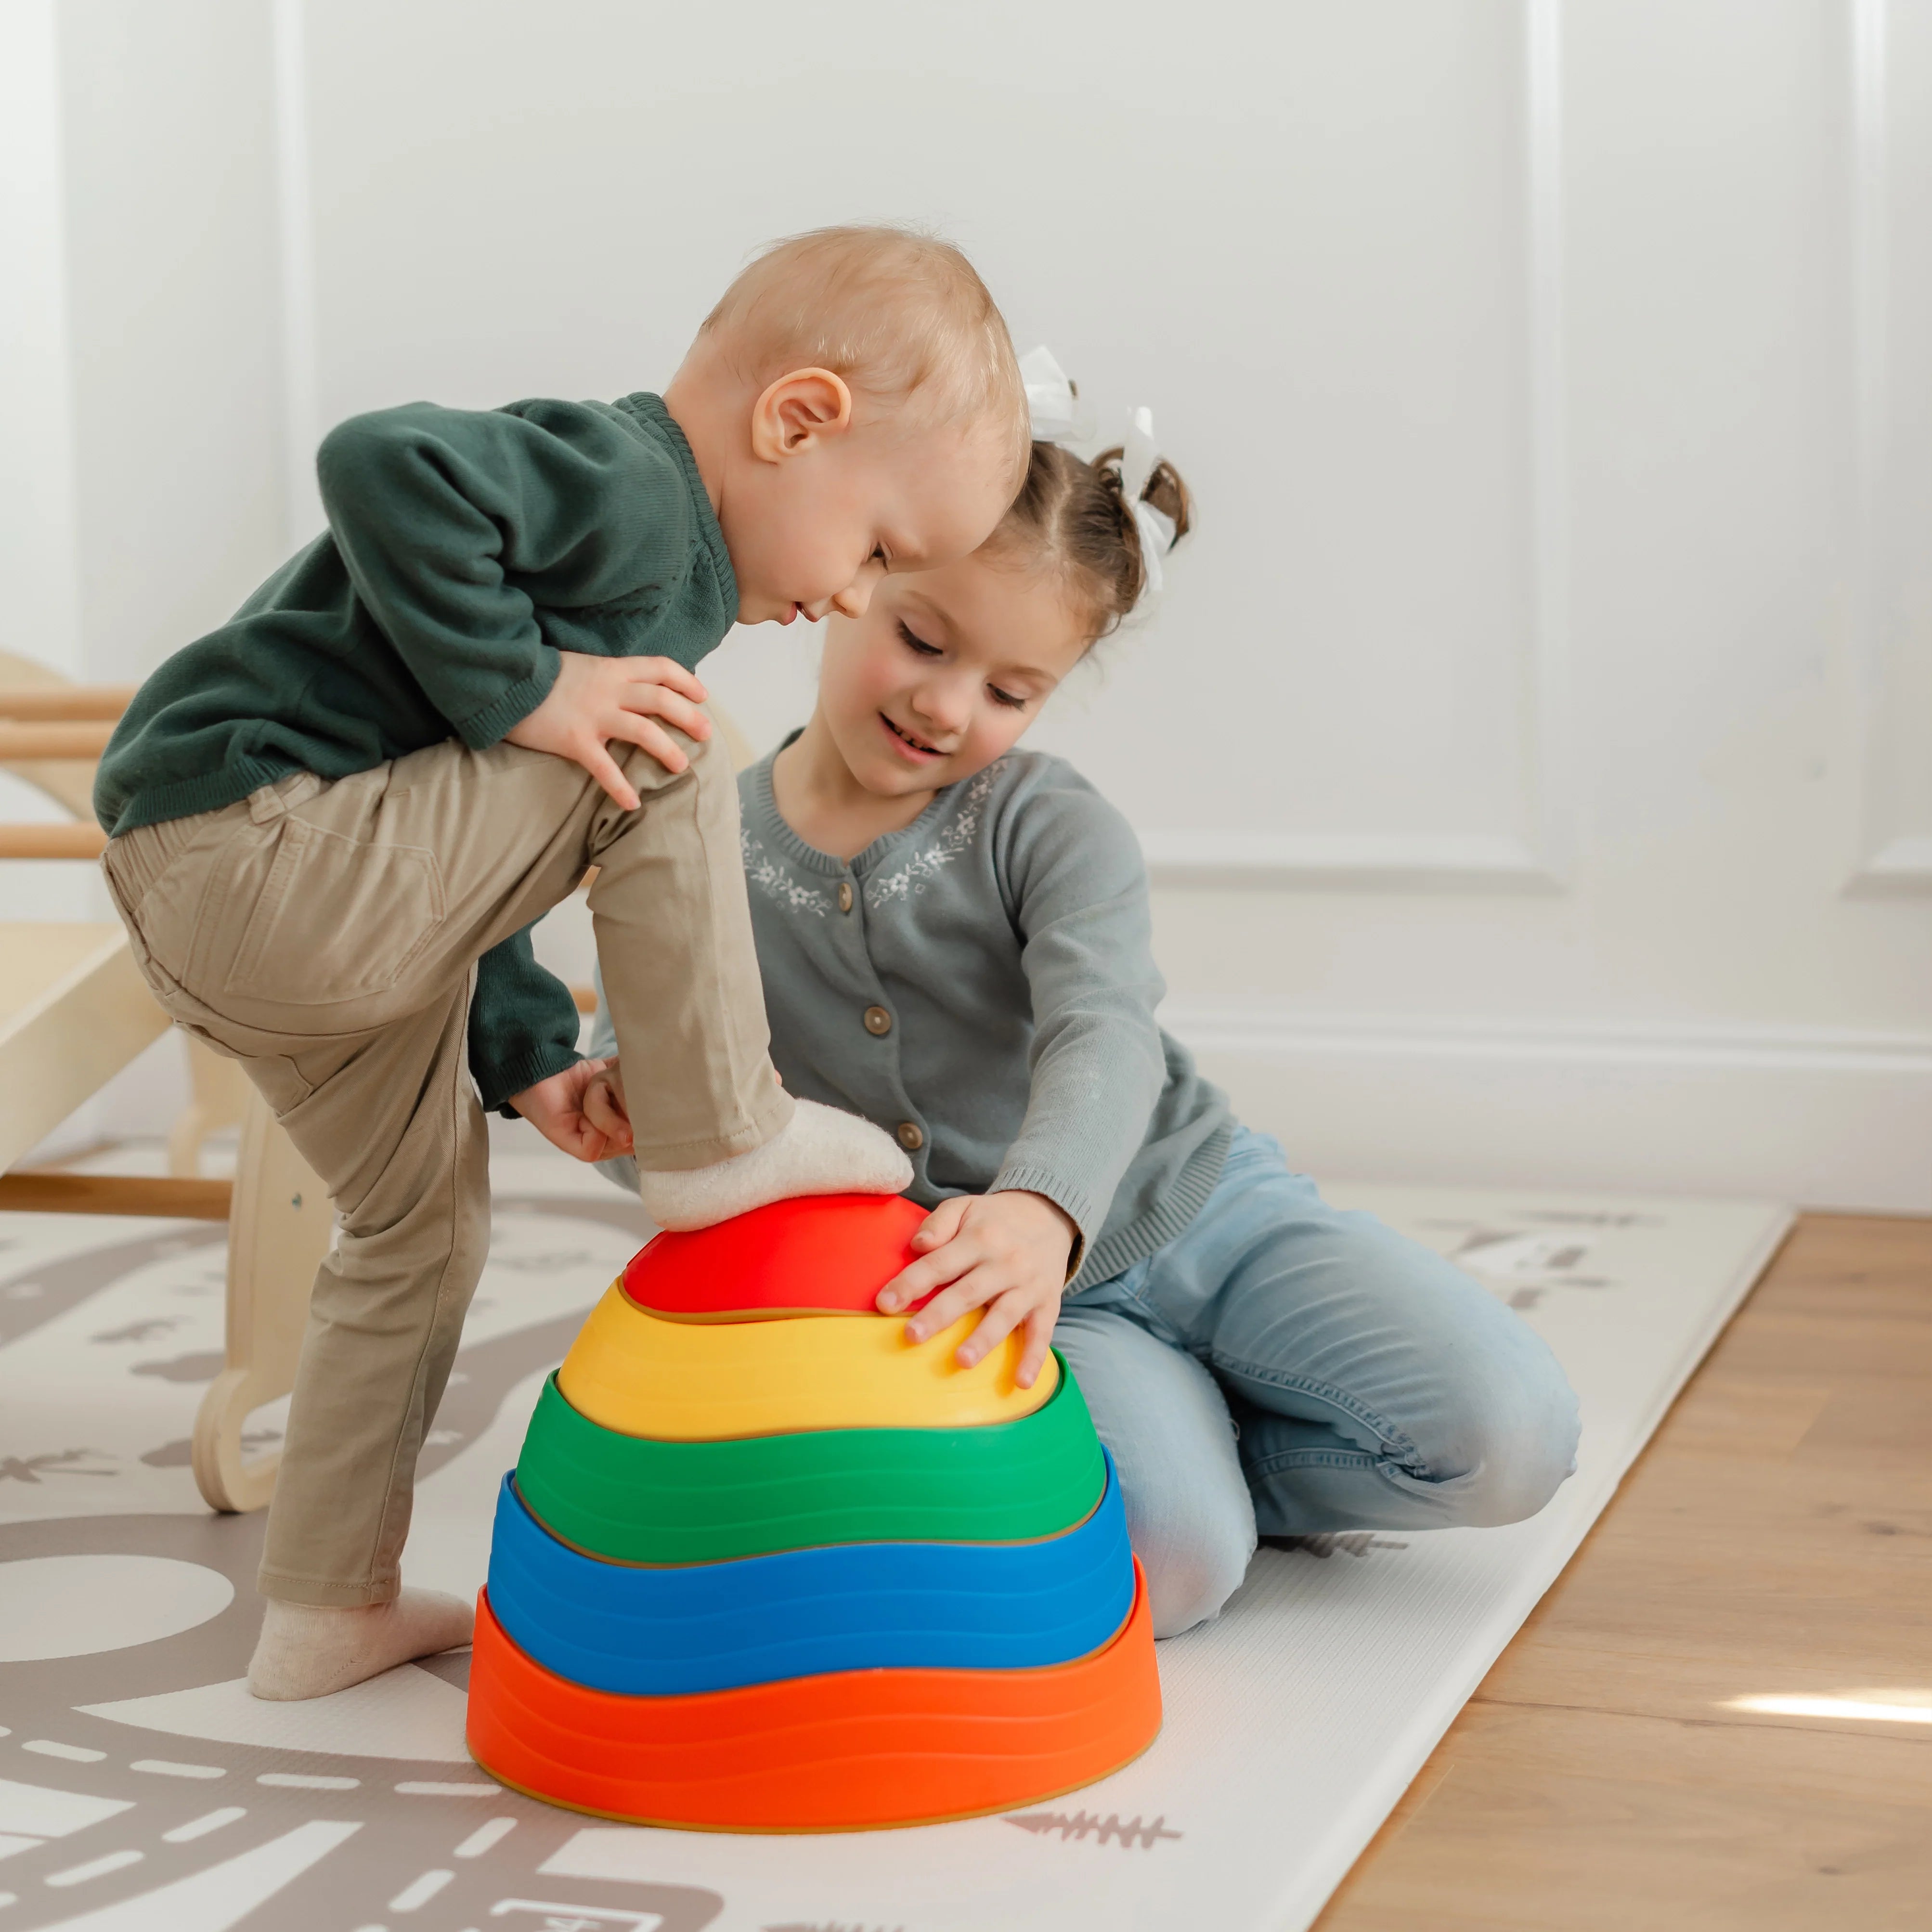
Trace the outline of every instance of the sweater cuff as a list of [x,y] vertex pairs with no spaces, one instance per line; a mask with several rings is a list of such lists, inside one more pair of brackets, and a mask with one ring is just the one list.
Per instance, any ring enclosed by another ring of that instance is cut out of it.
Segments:
[[488,706],[462,719],[451,721],[463,742],[473,750],[483,750],[497,742],[544,700],[555,682],[560,670],[560,655],[555,649],[544,646],[537,668],[500,694]]
[[1089,1244],[1090,1226],[1095,1218],[1091,1197],[1060,1177],[1043,1168],[1024,1165],[1002,1169],[986,1192],[1024,1191],[1038,1194],[1060,1208],[1076,1224],[1076,1236],[1068,1258],[1066,1279],[1070,1283],[1078,1272]]
[[508,1119],[522,1118],[508,1103],[510,1096],[572,1066],[585,1057],[574,1049],[544,1045],[508,1061],[484,1069],[473,1069],[484,1112],[495,1112]]

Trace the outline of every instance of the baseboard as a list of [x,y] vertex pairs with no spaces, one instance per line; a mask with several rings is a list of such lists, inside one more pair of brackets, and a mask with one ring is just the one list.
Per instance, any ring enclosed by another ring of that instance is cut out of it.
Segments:
[[1264,890],[1295,888],[1549,894],[1563,889],[1557,868],[1524,842],[1512,837],[1448,833],[1382,835],[1302,834],[1222,830],[1142,832],[1140,840],[1153,884],[1158,887]]
[[1932,892],[1932,835],[1912,835],[1894,838],[1873,853],[1853,874],[1850,889],[1856,896],[1889,896]]
[[1328,1174],[1414,1182],[1572,1187],[1780,1198],[1814,1209],[1932,1214],[1932,1035],[1826,1029],[1511,1022],[1451,1018],[1392,1018],[1179,1005],[1163,1010],[1162,1020],[1230,1094],[1242,1118],[1282,1137],[1297,1166]]

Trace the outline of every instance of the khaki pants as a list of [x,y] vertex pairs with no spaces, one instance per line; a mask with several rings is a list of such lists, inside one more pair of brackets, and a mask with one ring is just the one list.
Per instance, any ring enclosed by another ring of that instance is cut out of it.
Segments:
[[299,772],[224,809],[140,828],[110,842],[103,865],[148,984],[174,1019],[244,1066],[336,1204],[338,1239],[316,1274],[260,1580],[266,1594],[315,1605],[364,1605],[396,1594],[419,1448],[440,1400],[488,1245],[489,1204],[484,1121],[466,1066],[466,1027],[476,959],[564,898],[591,863],[601,868],[589,897],[641,1166],[665,1172],[706,1165],[764,1144],[788,1119],[792,1103],[776,1085],[741,867],[736,785],[716,736],[674,778],[641,751],[612,746],[642,802],[626,813],[573,764],[504,742],[478,753],[452,740],[334,783]]

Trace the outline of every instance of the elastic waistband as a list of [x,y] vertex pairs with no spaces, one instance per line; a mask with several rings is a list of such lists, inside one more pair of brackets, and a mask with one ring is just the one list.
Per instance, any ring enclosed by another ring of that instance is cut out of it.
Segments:
[[110,884],[125,908],[136,906],[164,871],[194,838],[196,830],[212,814],[147,824],[109,839],[100,861]]
[[202,812],[146,824],[109,839],[100,862],[111,884],[127,906],[136,905],[181,854],[206,836],[212,826],[222,820],[235,820],[244,813],[255,824],[270,824],[326,788],[326,781],[303,770],[260,788],[237,803]]

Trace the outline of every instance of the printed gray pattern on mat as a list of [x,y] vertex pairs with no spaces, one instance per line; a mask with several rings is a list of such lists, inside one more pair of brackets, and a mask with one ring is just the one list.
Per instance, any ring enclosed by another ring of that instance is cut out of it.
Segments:
[[[1587,1416],[1585,1468],[1542,1518],[1509,1532],[1322,1537],[1264,1552],[1219,1625],[1162,1647],[1168,1726],[1146,1758],[1091,1790],[1002,1817],[889,1834],[764,1840],[631,1829],[571,1815],[501,1791],[469,1762],[460,1742],[466,1653],[432,1660],[314,1705],[262,1706],[239,1684],[261,1612],[251,1586],[262,1519],[208,1516],[195,1496],[184,1453],[195,1404],[220,1346],[220,1231],[21,1215],[0,1225],[0,1900],[4,1932],[365,1932],[528,1930],[983,1932],[1207,1925],[1229,1932],[1305,1925],[1582,1532],[1777,1237],[1782,1216],[1744,1204],[1563,1202],[1445,1192],[1334,1190],[1456,1256],[1550,1336],[1576,1376]],[[415,1580],[468,1590],[480,1580],[494,1489],[545,1372],[644,1231],[636,1210],[560,1156],[498,1158],[497,1232],[455,1377],[422,1462],[421,1504],[407,1567]]]

